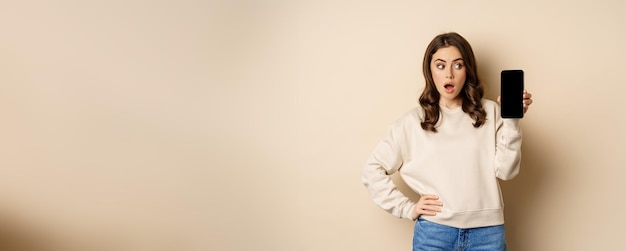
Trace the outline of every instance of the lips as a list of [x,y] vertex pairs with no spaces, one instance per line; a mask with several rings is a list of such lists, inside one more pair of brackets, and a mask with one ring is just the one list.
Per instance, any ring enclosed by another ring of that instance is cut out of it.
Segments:
[[450,83],[446,83],[444,86],[444,90],[445,89],[447,93],[451,93],[453,92],[455,87],[454,85]]

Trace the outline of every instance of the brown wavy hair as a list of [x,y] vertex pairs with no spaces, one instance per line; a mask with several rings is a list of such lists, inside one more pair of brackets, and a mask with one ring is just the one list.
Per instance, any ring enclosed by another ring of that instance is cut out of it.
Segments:
[[459,95],[462,99],[462,110],[470,116],[474,121],[473,126],[477,128],[483,125],[486,120],[486,113],[482,105],[481,101],[484,95],[484,89],[482,83],[479,79],[475,57],[472,49],[467,40],[457,33],[453,32],[438,35],[431,41],[426,50],[423,61],[423,72],[426,83],[425,88],[419,99],[419,102],[425,113],[421,126],[424,130],[437,132],[436,125],[440,118],[440,110],[439,103],[440,95],[436,88],[430,67],[433,55],[441,48],[453,46],[459,49],[463,59],[466,72],[466,78],[464,86]]

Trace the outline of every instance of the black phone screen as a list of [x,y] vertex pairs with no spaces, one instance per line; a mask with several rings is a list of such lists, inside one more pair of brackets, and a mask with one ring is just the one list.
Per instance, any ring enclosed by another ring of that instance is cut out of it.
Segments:
[[523,101],[524,79],[524,72],[521,70],[503,70],[501,73],[501,118],[522,118],[524,114],[523,111]]

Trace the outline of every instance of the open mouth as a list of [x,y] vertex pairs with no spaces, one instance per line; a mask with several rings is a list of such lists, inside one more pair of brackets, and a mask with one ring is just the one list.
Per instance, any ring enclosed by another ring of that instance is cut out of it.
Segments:
[[449,83],[450,84],[445,84],[444,87],[446,91],[446,92],[451,93],[454,89],[454,85]]

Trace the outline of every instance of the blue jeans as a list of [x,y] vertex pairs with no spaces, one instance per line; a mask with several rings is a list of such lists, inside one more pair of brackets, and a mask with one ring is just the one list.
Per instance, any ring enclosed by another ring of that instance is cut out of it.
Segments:
[[461,229],[447,226],[435,223],[419,218],[414,226],[413,251],[433,251],[437,250],[444,251],[506,251],[506,246],[504,226],[502,225],[474,228]]

